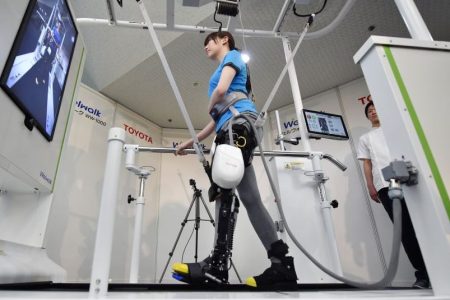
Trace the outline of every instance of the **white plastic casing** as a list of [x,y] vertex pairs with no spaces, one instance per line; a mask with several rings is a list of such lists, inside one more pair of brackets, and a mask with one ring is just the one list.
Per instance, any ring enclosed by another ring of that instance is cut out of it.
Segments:
[[243,177],[245,168],[243,159],[241,151],[239,148],[226,144],[221,144],[216,147],[215,152],[214,158],[212,166],[212,178],[215,183],[222,188],[227,189],[232,189],[236,187],[241,181]]

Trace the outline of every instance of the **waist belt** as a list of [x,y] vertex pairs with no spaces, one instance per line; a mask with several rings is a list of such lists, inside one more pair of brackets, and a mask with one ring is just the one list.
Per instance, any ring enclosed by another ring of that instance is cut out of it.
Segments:
[[248,99],[248,95],[242,92],[232,92],[224,97],[223,101],[214,105],[210,112],[210,114],[214,121],[218,122],[217,121],[222,114],[232,107],[232,105],[239,101],[244,99]]

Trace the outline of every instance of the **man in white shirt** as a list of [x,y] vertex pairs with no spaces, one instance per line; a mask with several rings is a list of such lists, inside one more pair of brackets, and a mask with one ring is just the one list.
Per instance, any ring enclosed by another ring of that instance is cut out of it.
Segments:
[[[372,130],[360,137],[358,149],[358,159],[363,162],[364,173],[369,193],[372,200],[383,205],[391,220],[393,219],[392,206],[392,201],[388,195],[388,183],[384,180],[381,169],[389,165],[392,160],[385,139],[373,102],[369,102],[365,108],[365,114],[372,125]],[[402,200],[402,243],[406,253],[411,263],[416,270],[415,275],[417,280],[412,286],[416,288],[430,288],[429,279],[420,249],[410,217],[404,200]]]

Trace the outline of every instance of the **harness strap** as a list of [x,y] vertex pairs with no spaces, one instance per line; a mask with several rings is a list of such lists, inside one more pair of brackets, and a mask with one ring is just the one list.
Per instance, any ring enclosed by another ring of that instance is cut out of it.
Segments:
[[248,95],[242,92],[232,92],[224,97],[224,100],[219,103],[215,104],[210,112],[210,114],[214,121],[217,121],[221,115],[231,107],[237,102],[244,99],[248,99]]
[[[239,114],[239,113],[236,108],[232,105],[228,108],[231,111],[234,116],[238,116]],[[233,133],[232,129],[230,128],[228,134],[229,132],[229,139],[230,143],[234,140],[233,137]],[[229,123],[229,128],[230,126],[231,127],[231,123]]]

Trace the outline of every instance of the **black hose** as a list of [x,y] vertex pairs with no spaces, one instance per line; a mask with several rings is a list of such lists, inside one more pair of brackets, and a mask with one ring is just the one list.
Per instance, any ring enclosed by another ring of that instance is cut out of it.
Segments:
[[[281,217],[284,223],[286,231],[291,239],[301,252],[322,271],[332,277],[340,281],[352,286],[364,289],[379,289],[384,288],[391,283],[396,273],[398,267],[402,230],[402,210],[400,197],[392,199],[393,203],[393,216],[394,230],[391,255],[387,271],[381,279],[372,283],[364,283],[348,279],[335,273],[324,266],[309,253],[298,241],[292,232],[285,217],[280,197],[277,190],[265,157],[261,142],[261,138],[258,136],[256,127],[250,118],[244,114],[239,114],[231,119],[228,126],[230,131],[232,128],[232,123],[236,118],[241,117],[247,120],[250,124],[255,135],[260,152],[263,164],[272,190],[275,197],[275,201]],[[233,140],[231,139],[229,144],[233,144]]]
[[219,27],[218,31],[221,32],[222,28],[223,25],[221,21],[217,20],[216,16],[218,11],[219,3],[216,3],[216,7],[214,13],[213,18],[216,23],[220,24]]
[[293,7],[293,11],[296,16],[301,17],[311,17],[313,15],[317,15],[321,13],[324,9],[327,3],[327,0],[324,0],[322,7],[316,12],[308,14],[303,14],[297,13],[296,6],[294,3]]

